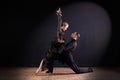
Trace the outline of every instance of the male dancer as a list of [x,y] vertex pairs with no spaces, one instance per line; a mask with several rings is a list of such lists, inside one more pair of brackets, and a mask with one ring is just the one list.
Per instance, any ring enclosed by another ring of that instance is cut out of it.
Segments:
[[71,35],[71,41],[65,45],[65,47],[60,56],[60,59],[61,57],[63,61],[77,74],[82,73],[92,72],[93,71],[92,68],[88,67],[89,68],[79,68],[74,61],[73,57],[71,53],[76,49],[77,45],[77,40],[79,36],[80,38],[80,34],[77,32],[73,32]]

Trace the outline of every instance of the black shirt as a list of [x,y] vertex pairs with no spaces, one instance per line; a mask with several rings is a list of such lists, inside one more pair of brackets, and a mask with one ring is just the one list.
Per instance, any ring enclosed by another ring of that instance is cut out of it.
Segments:
[[65,45],[64,50],[65,53],[70,53],[74,51],[76,49],[77,45],[77,41],[74,39],[73,38],[70,42]]

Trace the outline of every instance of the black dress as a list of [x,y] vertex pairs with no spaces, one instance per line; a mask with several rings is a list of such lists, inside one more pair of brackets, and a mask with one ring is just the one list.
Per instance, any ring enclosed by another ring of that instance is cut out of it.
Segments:
[[[65,43],[61,43],[57,42],[57,39],[55,39],[55,40],[51,42],[51,45],[50,50],[49,48],[47,52],[46,53],[46,57],[45,55],[46,61],[46,66],[48,70],[48,72],[52,73],[53,71],[53,69],[54,61],[57,60],[61,62],[59,58],[60,53],[62,52],[64,47]],[[60,35],[62,38],[64,34],[64,33],[63,31]],[[64,40],[65,40],[65,39],[64,38]]]

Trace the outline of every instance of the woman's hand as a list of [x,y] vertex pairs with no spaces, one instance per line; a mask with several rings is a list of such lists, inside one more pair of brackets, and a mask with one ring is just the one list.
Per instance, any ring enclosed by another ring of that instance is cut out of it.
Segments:
[[62,12],[60,7],[57,11],[56,10],[57,15],[61,15],[62,17]]

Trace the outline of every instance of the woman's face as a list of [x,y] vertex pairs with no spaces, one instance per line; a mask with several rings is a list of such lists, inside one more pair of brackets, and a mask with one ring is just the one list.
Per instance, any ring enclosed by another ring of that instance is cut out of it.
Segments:
[[68,25],[65,26],[64,24],[62,27],[61,25],[61,29],[64,31],[66,31],[68,29]]

